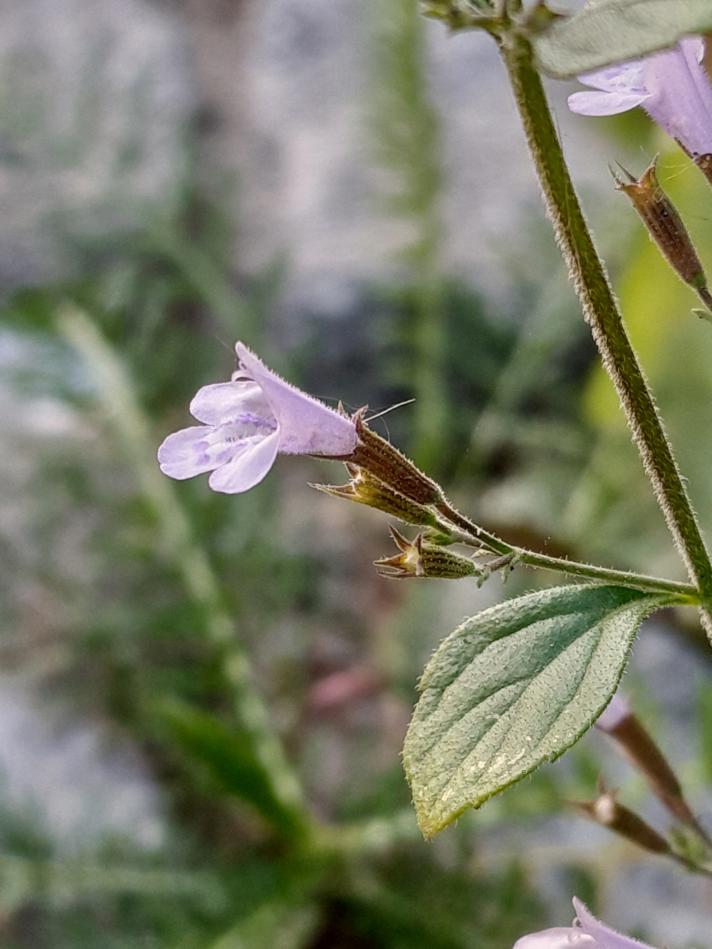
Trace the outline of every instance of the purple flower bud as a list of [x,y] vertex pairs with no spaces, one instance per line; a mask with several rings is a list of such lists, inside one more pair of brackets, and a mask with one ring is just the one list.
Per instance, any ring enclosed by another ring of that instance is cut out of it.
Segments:
[[568,100],[571,110],[582,115],[595,116],[613,115],[640,106],[694,159],[707,175],[712,153],[712,85],[703,65],[704,43],[702,37],[687,37],[671,48],[642,58],[579,76],[580,81],[595,90],[575,93]]
[[564,928],[558,927],[523,936],[515,944],[513,949],[654,949],[649,945],[618,933],[594,917],[583,903],[574,897],[573,903],[577,916],[576,925]]
[[597,728],[607,733],[613,733],[623,721],[629,718],[633,714],[626,699],[619,695],[615,694],[608,705],[601,714],[595,724]]
[[356,447],[357,437],[355,422],[288,383],[264,365],[258,357],[239,341],[236,345],[238,369],[229,382],[205,386],[199,390],[190,405],[191,415],[204,424],[184,429],[167,437],[159,448],[158,455],[161,470],[170,477],[183,480],[210,470],[209,486],[214,490],[226,493],[242,493],[261,481],[273,465],[278,453],[319,455],[348,458]]

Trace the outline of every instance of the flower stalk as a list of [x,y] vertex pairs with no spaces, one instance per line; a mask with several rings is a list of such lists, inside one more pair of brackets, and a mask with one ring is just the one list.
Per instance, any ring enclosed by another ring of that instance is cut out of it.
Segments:
[[670,843],[636,813],[617,801],[617,791],[610,791],[601,785],[598,796],[592,801],[572,802],[572,806],[587,818],[626,839],[638,847],[652,853],[668,856],[672,853]]
[[695,585],[655,577],[552,556],[512,545],[503,539],[481,528],[459,512],[445,499],[438,507],[439,513],[457,527],[457,533],[452,542],[462,543],[504,557],[511,558],[511,562],[534,568],[549,570],[588,580],[628,587],[639,590],[660,593],[669,593],[681,603],[685,602],[691,605],[699,603],[699,593]]
[[531,46],[527,38],[512,30],[499,36],[499,44],[557,240],[568,266],[585,318],[589,324],[604,365],[615,387],[627,421],[662,512],[691,579],[700,592],[704,606],[701,610],[702,624],[712,640],[712,618],[708,610],[712,603],[712,565],[693,509],[652,395],[628,336],[603,263],[597,252],[570,177],[539,74],[534,67]]
[[[407,524],[429,528],[426,538],[430,549],[458,544],[474,548],[480,557],[493,556],[494,560],[484,561],[474,569],[471,561],[467,560],[467,569],[463,572],[460,564],[458,576],[473,575],[481,582],[498,569],[520,564],[534,568],[544,569],[588,580],[614,584],[644,591],[670,594],[675,602],[693,605],[699,603],[699,593],[694,585],[556,557],[512,545],[498,535],[486,530],[458,511],[446,497],[441,487],[429,478],[393,445],[368,428],[357,412],[356,425],[359,435],[358,446],[345,466],[352,480],[343,485],[312,484],[315,488],[334,497],[368,505]],[[428,575],[453,576],[451,569],[437,575],[434,568]],[[412,572],[410,576],[424,576],[424,573]]]
[[680,780],[653,737],[634,713],[624,698],[616,694],[596,723],[596,727],[610,738],[622,753],[644,778],[655,795],[673,817],[696,835],[705,847],[712,847],[712,840],[703,826],[699,823],[685,797]]

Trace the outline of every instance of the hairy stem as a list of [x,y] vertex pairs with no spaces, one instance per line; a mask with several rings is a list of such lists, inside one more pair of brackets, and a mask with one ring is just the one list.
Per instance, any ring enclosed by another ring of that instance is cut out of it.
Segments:
[[[699,603],[699,594],[695,585],[600,566],[547,555],[512,545],[496,535],[484,530],[460,513],[447,501],[438,506],[439,513],[458,529],[453,535],[454,542],[487,550],[501,557],[510,557],[512,564],[522,564],[530,567],[544,569],[599,582],[610,583],[643,591],[672,594],[693,604]],[[443,524],[443,530],[447,532],[447,526]]]
[[[712,565],[693,509],[652,395],[627,334],[603,264],[597,252],[570,177],[540,78],[532,63],[532,51],[528,40],[514,31],[502,34],[499,43],[557,241],[566,261],[586,319],[589,324],[604,365],[615,387],[629,426],[657,500],[692,581],[698,589],[705,607],[712,605]],[[712,639],[712,616],[703,608],[702,623]]]

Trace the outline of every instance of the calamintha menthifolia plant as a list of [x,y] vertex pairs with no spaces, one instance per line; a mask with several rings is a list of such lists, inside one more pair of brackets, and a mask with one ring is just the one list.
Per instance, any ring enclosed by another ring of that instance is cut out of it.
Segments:
[[[490,35],[499,49],[561,253],[604,366],[611,379],[649,481],[690,579],[685,583],[561,559],[513,545],[481,527],[453,506],[442,487],[371,429],[365,409],[352,414],[329,407],[285,382],[242,343],[237,344],[238,368],[231,381],[203,387],[190,405],[199,424],[170,435],[158,450],[162,472],[178,480],[209,472],[210,488],[227,493],[245,492],[266,477],[278,453],[319,456],[346,464],[348,482],[315,486],[332,496],[370,505],[414,529],[411,537],[391,526],[396,551],[375,564],[381,573],[392,578],[449,578],[483,583],[492,571],[527,567],[565,574],[569,582],[505,601],[470,618],[443,640],[421,676],[419,698],[404,744],[404,762],[421,831],[431,838],[459,816],[565,752],[596,722],[643,776],[675,822],[669,835],[655,830],[602,785],[595,800],[575,804],[583,813],[646,850],[667,857],[695,873],[712,875],[712,847],[708,833],[689,807],[680,782],[658,746],[616,691],[639,625],[654,612],[673,605],[697,609],[704,630],[712,639],[712,564],[684,480],[578,201],[540,77],[579,78],[588,89],[570,96],[570,109],[585,116],[610,115],[641,106],[679,145],[705,176],[712,180],[712,83],[705,67],[705,32],[712,30],[712,4],[702,0],[591,0],[577,11],[519,0],[428,0],[423,11],[455,31],[482,30]],[[617,186],[628,195],[664,256],[707,306],[711,302],[701,264],[681,218],[663,191],[652,166],[640,179],[616,172]],[[582,903],[575,902],[577,924],[522,937],[519,947],[591,946],[606,949],[643,945],[596,920]],[[304,807],[289,780],[264,715],[249,713],[245,732],[273,779],[275,797],[299,816]],[[242,707],[253,712],[260,704],[253,695]],[[307,834],[309,818],[295,821]]]

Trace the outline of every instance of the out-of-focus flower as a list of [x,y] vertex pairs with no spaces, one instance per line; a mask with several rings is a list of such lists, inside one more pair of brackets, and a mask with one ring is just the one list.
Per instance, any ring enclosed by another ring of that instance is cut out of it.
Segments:
[[654,949],[651,946],[617,932],[595,918],[581,901],[574,897],[573,902],[576,913],[575,925],[571,927],[559,927],[523,936],[515,944],[513,949]]
[[671,48],[642,58],[581,75],[579,80],[594,90],[574,93],[568,100],[571,111],[588,116],[603,116],[616,114],[641,106],[697,163],[708,177],[712,176],[712,84],[703,64],[705,48],[703,38],[694,36],[683,39]]
[[712,839],[696,818],[684,795],[680,780],[651,735],[633,712],[626,700],[615,694],[594,725],[610,737],[638,771],[642,774],[657,797],[675,817],[694,831],[702,839],[712,846]]
[[200,389],[190,404],[190,412],[202,425],[187,428],[168,436],[159,448],[158,455],[161,470],[170,477],[184,479],[210,471],[209,485],[213,490],[226,493],[242,493],[261,481],[273,465],[278,453],[317,455],[348,459],[357,444],[356,426],[352,420],[288,383],[270,369],[242,343],[237,342],[238,369],[230,382],[209,385]]
[[594,725],[599,729],[604,732],[613,734],[621,723],[632,716],[632,712],[626,699],[619,694],[615,694],[597,720]]

